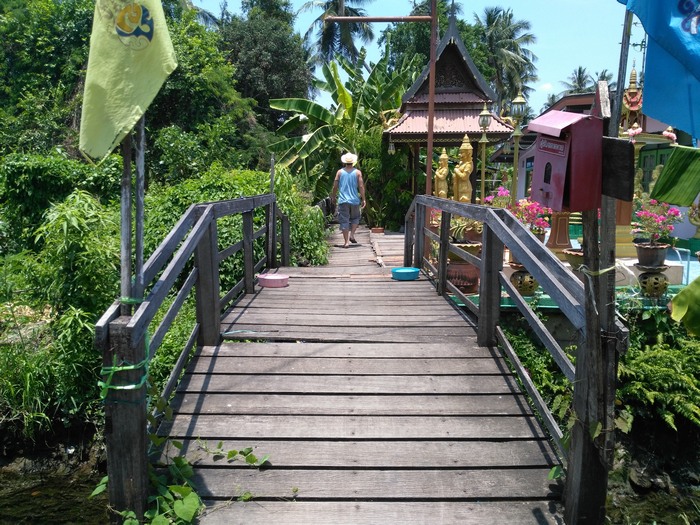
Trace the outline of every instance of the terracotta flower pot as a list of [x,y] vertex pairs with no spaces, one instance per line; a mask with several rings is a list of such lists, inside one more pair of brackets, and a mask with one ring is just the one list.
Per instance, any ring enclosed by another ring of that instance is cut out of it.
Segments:
[[583,250],[579,248],[571,248],[562,250],[563,255],[564,254],[567,261],[570,265],[573,270],[578,270],[579,267],[584,264],[584,257]]

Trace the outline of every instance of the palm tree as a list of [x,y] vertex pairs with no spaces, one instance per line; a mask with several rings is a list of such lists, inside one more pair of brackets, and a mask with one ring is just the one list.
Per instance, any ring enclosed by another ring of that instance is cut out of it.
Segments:
[[558,95],[554,94],[555,93],[551,93],[547,95],[547,98],[540,111],[541,113],[545,111],[551,107],[557,102],[559,98]]
[[587,72],[586,68],[580,66],[572,72],[567,81],[562,81],[562,83],[566,88],[565,93],[566,95],[581,93],[587,93],[593,91],[594,87],[594,81],[592,76]]
[[526,46],[536,43],[536,37],[530,32],[530,22],[523,20],[514,21],[512,10],[499,7],[489,7],[484,10],[483,21],[475,13],[475,24],[484,32],[484,39],[488,52],[487,62],[495,73],[489,80],[492,84],[498,96],[497,106],[499,111],[521,91],[525,94],[528,90],[526,83],[536,79],[536,68],[533,63],[538,59]]
[[604,81],[608,82],[609,89],[614,89],[617,83],[612,81],[613,77],[613,73],[608,71],[606,68],[601,71],[595,73],[596,81]]
[[[329,16],[366,16],[366,12],[358,7],[373,1],[374,0],[309,0],[300,7],[299,13],[321,9],[322,13],[316,18],[307,31],[304,37],[310,48],[314,48],[312,60],[315,66],[329,62],[337,56],[341,56],[355,63],[359,55],[359,51],[355,45],[355,39],[359,39],[364,44],[369,44],[375,37],[370,23],[363,22],[326,23],[325,18]],[[316,41],[312,43],[312,34],[316,30]]]

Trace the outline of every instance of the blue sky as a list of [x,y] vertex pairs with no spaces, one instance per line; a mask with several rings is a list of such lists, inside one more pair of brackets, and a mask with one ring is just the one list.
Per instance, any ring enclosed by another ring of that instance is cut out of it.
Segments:
[[[474,23],[474,12],[482,16],[485,8],[499,6],[512,9],[515,20],[528,20],[531,24],[531,31],[538,41],[528,48],[539,58],[536,63],[539,80],[531,85],[534,89],[530,96],[529,104],[537,114],[550,93],[559,93],[564,90],[563,84],[577,67],[585,67],[589,73],[594,74],[605,69],[613,73],[613,80],[617,79],[624,12],[625,7],[616,0],[536,0],[501,2],[474,0],[456,0],[456,4],[461,6],[460,18],[470,23]],[[409,14],[413,5],[413,0],[376,0],[363,7],[369,16],[405,16]],[[295,28],[303,35],[319,12],[302,13],[297,17]],[[221,0],[193,0],[194,5],[208,10],[216,14],[220,13]],[[637,48],[631,47],[626,78],[635,59],[637,72],[641,72],[643,65],[642,53]],[[645,33],[635,17],[631,42],[639,44]],[[240,0],[228,0],[228,10],[233,13],[240,13]],[[368,53],[370,60],[376,60],[379,56],[379,51],[375,44],[369,44]],[[374,23],[374,33],[378,36],[387,24]],[[296,11],[304,4],[306,0],[291,0]]]

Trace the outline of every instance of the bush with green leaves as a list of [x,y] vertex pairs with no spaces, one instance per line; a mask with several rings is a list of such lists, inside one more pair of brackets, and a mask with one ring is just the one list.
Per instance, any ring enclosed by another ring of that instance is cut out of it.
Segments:
[[[189,206],[194,203],[232,199],[269,193],[270,176],[267,172],[244,170],[228,170],[216,161],[210,169],[199,177],[186,180],[171,186],[152,186],[146,198],[146,253],[154,250]],[[310,206],[310,196],[299,192],[287,170],[277,170],[275,192],[281,210],[290,217],[291,237],[291,251],[294,256],[293,263],[323,264],[327,261],[324,222],[320,209]],[[241,239],[240,216],[235,216],[220,221],[218,232],[221,250]],[[234,278],[233,282],[242,277],[242,261],[234,257],[222,264],[222,279]],[[262,226],[265,216],[260,209],[255,216],[255,227]],[[256,258],[263,255],[263,243],[256,243]]]
[[4,227],[5,241],[0,248],[7,254],[26,248],[35,248],[35,231],[40,225],[46,212],[52,204],[59,203],[75,189],[80,188],[109,200],[118,198],[120,190],[121,166],[121,158],[116,155],[111,156],[99,166],[91,165],[70,159],[57,150],[50,155],[28,154],[12,154],[4,157],[0,163],[0,217]]
[[672,322],[667,312],[654,310],[643,310],[636,314],[630,313],[628,320],[631,325],[631,343],[629,349],[621,358],[619,368],[620,384],[618,390],[618,396],[625,405],[629,405],[637,417],[652,421],[660,419],[676,431],[678,427],[678,417],[700,428],[700,339],[688,337],[683,326]]
[[33,437],[59,419],[67,424],[92,412],[88,409],[97,399],[96,385],[101,357],[93,349],[94,323],[118,293],[119,232],[118,221],[114,213],[102,207],[97,199],[78,189],[66,199],[50,208],[37,234],[40,239],[41,250],[37,253],[27,252],[4,257],[0,269],[0,288],[2,292],[2,345],[0,349],[0,412],[11,433]]

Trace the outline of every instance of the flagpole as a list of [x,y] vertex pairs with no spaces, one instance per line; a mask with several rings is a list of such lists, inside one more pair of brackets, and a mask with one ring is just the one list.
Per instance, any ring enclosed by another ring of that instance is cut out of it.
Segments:
[[137,300],[143,299],[144,291],[144,277],[143,273],[144,257],[144,209],[145,187],[145,115],[139,119],[137,126],[136,159],[136,187],[135,210],[135,262],[134,266],[135,282],[133,293],[133,297]]
[[132,294],[131,277],[131,258],[132,246],[131,242],[132,230],[131,210],[132,206],[132,186],[131,170],[132,144],[131,135],[129,134],[122,141],[123,168],[121,184],[121,234],[120,253],[121,275],[121,306],[120,311],[121,315],[126,316],[130,315],[131,311],[131,306],[128,301]]

